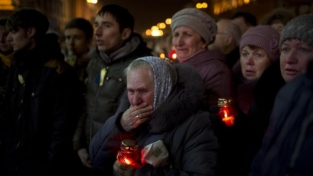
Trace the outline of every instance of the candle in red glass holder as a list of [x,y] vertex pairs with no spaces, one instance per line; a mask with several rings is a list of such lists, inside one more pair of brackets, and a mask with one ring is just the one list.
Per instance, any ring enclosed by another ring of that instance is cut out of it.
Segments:
[[219,112],[220,117],[221,115],[222,120],[225,124],[227,126],[233,126],[234,124],[235,117],[235,113],[234,109],[232,105],[232,101],[231,99],[219,98],[218,101],[218,107],[220,107]]
[[138,168],[140,167],[140,164],[138,163],[139,155],[137,152],[137,145],[136,141],[128,139],[121,141],[121,146],[119,152],[118,150],[117,159],[118,161],[126,165],[129,165]]

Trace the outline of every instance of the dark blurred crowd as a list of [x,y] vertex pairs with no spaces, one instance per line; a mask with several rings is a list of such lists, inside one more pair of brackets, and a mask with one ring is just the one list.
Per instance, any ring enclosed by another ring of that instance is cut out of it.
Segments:
[[[66,22],[62,36],[48,32],[49,22],[45,14],[33,8],[20,8],[7,17],[0,20],[0,176],[101,175],[201,175],[224,176],[313,175],[313,90],[313,14],[295,15],[290,9],[278,8],[265,15],[262,21],[258,22],[253,14],[245,12],[238,12],[229,18],[223,18],[216,21],[206,13],[195,8],[185,8],[175,13],[172,18],[171,33],[162,38],[161,42],[157,44],[144,40],[141,35],[134,32],[135,19],[126,8],[113,4],[102,6],[97,13],[95,20],[91,22],[83,18],[74,18]],[[166,53],[167,58],[159,57],[160,52]]]

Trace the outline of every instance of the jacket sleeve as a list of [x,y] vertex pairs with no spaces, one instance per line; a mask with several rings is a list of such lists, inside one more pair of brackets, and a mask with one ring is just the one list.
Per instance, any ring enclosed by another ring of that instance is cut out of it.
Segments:
[[79,119],[75,131],[73,139],[73,149],[76,151],[85,148],[87,149],[88,148],[87,143],[87,141],[85,133],[85,128],[87,116],[87,101],[85,97],[84,102],[83,110],[82,114]]
[[89,153],[91,160],[92,165],[94,166],[102,172],[105,173],[112,173],[113,169],[113,165],[116,159],[116,157],[117,153],[120,148],[121,141],[124,139],[129,139],[133,138],[133,133],[130,133],[124,132],[119,124],[120,123],[119,121],[121,117],[123,112],[119,112],[114,115],[115,116],[110,117],[100,129],[94,136],[90,144],[89,149]]
[[[136,176],[147,175],[145,176],[166,175],[179,175],[183,176],[192,175],[207,175],[212,176],[216,175],[217,165],[217,156],[218,144],[217,139],[213,131],[209,117],[209,113],[200,113],[191,121],[190,126],[186,129],[179,131],[179,133],[186,132],[185,134],[175,134],[178,135],[185,135],[182,147],[182,154],[181,158],[175,161],[181,160],[178,167],[182,168],[181,170],[173,169],[175,166],[171,167],[171,164],[169,167],[155,168],[149,165],[146,165],[136,171]],[[179,157],[178,155],[173,157]],[[172,141],[175,142],[175,139]]]
[[73,149],[76,151],[85,148],[87,149],[87,140],[85,136],[85,127],[87,114],[85,113],[83,113],[80,118],[77,124],[77,129],[76,127],[75,133],[73,139]]

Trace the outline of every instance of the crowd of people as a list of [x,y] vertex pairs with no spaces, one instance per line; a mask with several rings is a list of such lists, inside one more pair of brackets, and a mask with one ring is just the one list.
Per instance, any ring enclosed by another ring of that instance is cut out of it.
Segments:
[[175,61],[159,58],[147,44],[140,34],[134,32],[135,19],[126,8],[115,4],[109,4],[102,7],[97,13],[95,21],[91,22],[83,18],[73,18],[66,23],[64,29],[64,44],[60,41],[60,37],[54,33],[48,33],[49,21],[43,13],[33,8],[20,8],[7,17],[0,20],[0,175],[9,176],[40,176],[71,175],[85,176],[112,175],[126,176],[159,175],[262,176],[269,175],[313,175],[313,153],[311,150],[313,137],[313,14],[296,15],[287,9],[279,8],[266,15],[261,23],[257,23],[255,16],[246,12],[239,12],[228,19],[224,18],[216,21],[209,14],[195,8],[185,8],[175,13],[172,18],[170,39],[178,57]]

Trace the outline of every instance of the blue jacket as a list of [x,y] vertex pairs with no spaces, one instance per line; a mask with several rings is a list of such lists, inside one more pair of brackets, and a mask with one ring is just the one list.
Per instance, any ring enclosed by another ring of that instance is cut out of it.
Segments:
[[264,138],[262,147],[254,159],[250,176],[258,176],[299,175],[303,176],[308,175],[313,175],[313,154],[312,150],[313,146],[313,77],[306,74],[296,78],[281,89],[276,97],[274,107],[271,115],[269,128]]

